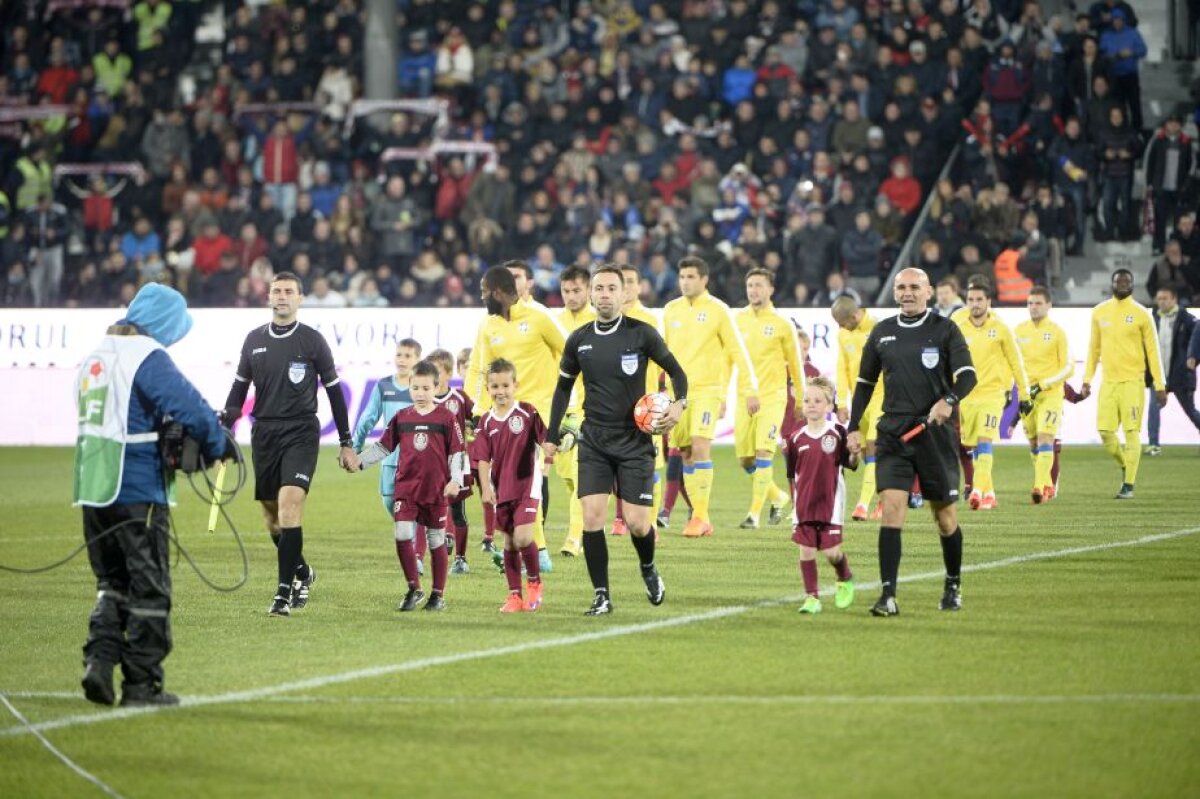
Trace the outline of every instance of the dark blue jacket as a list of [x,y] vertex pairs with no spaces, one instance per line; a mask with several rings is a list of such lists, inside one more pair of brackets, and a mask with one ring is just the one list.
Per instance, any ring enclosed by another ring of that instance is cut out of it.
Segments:
[[[1194,350],[1200,355],[1200,339],[1196,335],[1200,328],[1197,324],[1197,319],[1180,305],[1172,330],[1171,363],[1164,364],[1166,388],[1170,391],[1196,391],[1196,371],[1187,368],[1186,360],[1189,356],[1189,350]],[[1156,308],[1152,313],[1156,331],[1161,317]]]

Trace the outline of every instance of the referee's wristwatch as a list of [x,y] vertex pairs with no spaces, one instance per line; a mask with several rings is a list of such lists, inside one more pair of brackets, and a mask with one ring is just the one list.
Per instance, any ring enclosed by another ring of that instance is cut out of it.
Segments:
[[959,398],[953,393],[949,393],[940,398],[944,401],[952,408],[956,406],[959,402]]
[[683,410],[686,410],[688,407],[688,400],[685,396],[684,398],[677,398],[674,402],[680,403]]

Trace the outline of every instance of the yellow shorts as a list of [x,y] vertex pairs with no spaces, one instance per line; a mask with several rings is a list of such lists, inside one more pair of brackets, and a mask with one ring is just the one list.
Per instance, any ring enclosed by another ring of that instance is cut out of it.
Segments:
[[735,450],[737,458],[752,458],[758,450],[774,454],[777,443],[777,439],[786,408],[787,397],[762,402],[759,410],[754,416],[750,416],[743,405],[739,405],[735,414]]
[[670,443],[672,447],[679,448],[691,447],[693,438],[697,437],[711,439],[715,438],[715,430],[723,397],[715,395],[702,395],[688,398],[688,408],[684,410],[679,423],[671,431]]
[[1056,387],[1039,393],[1034,401],[1032,412],[1021,419],[1027,438],[1034,442],[1038,436],[1043,435],[1057,437],[1062,421],[1062,416],[1064,405],[1064,399],[1062,391]]
[[882,392],[878,386],[861,419],[859,428],[863,441],[875,441],[877,433],[877,424],[882,412]]
[[1118,428],[1137,432],[1141,430],[1144,407],[1146,400],[1146,390],[1143,381],[1134,381],[1112,382],[1106,381],[1100,386],[1097,411],[1097,430],[1105,432],[1115,432]]
[[997,395],[990,394],[977,400],[973,393],[960,403],[961,441],[964,446],[971,447],[975,446],[980,438],[985,438],[991,441],[998,441],[1000,437],[999,432],[1000,420],[1005,406],[1003,394]]

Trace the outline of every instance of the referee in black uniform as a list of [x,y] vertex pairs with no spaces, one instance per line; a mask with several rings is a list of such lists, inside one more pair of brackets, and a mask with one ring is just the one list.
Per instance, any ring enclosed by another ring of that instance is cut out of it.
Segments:
[[268,613],[274,616],[289,616],[291,608],[304,608],[317,573],[303,559],[302,517],[305,500],[317,466],[320,434],[316,393],[318,376],[325,387],[340,439],[339,465],[353,456],[347,410],[329,345],[318,331],[297,321],[297,312],[304,295],[300,279],[289,271],[276,274],[270,285],[269,300],[273,315],[272,322],[251,331],[245,339],[233,385],[224,406],[227,425],[238,419],[251,382],[257,391],[253,410],[252,447],[256,483],[255,498],[261,502],[268,529],[278,549],[278,587]]
[[609,494],[616,485],[651,604],[662,604],[666,589],[654,563],[655,524],[651,511],[653,493],[655,449],[652,435],[638,430],[633,419],[634,406],[645,392],[647,361],[652,360],[668,373],[676,398],[659,424],[659,435],[675,425],[687,405],[687,376],[654,327],[621,314],[624,294],[622,270],[611,264],[599,267],[591,278],[591,299],[598,319],[575,330],[567,339],[560,363],[560,376],[553,399],[545,449],[552,456],[559,441],[559,429],[578,375],[582,374],[584,392],[584,421],[579,435],[578,492],[584,516],[583,550],[596,597],[585,615],[596,616],[612,613],[608,581],[608,555],[604,527]]
[[924,498],[929,504],[938,525],[946,575],[940,610],[958,610],[961,606],[960,580],[962,555],[962,533],[957,521],[956,502],[959,496],[958,441],[949,421],[958,403],[978,383],[967,344],[957,325],[926,308],[932,292],[927,274],[918,268],[903,269],[895,278],[894,295],[901,314],[881,321],[871,332],[864,347],[849,426],[848,447],[856,454],[861,448],[860,420],[882,371],[884,383],[883,413],[877,425],[876,474],[883,514],[878,543],[882,594],[870,612],[876,616],[893,616],[899,613],[895,597],[901,550],[901,534],[914,475],[919,477]]

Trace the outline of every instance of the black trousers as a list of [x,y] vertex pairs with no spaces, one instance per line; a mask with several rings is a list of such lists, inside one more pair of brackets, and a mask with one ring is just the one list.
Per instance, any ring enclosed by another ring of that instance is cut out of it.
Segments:
[[[90,563],[97,580],[97,601],[89,619],[89,631],[84,653],[86,659],[98,659],[121,665],[125,686],[140,685],[162,686],[163,678],[162,662],[172,649],[170,623],[171,593],[168,541],[169,518],[166,506],[140,503],[83,508],[83,525]],[[122,525],[104,535],[106,530],[118,524]]]

